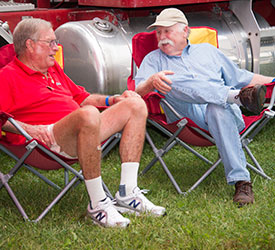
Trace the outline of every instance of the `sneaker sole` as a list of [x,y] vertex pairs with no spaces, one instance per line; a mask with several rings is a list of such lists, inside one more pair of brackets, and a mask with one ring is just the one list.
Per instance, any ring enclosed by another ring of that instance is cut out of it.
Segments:
[[135,214],[137,216],[141,216],[142,214],[151,215],[155,217],[159,217],[164,216],[166,215],[166,211],[162,214],[156,214],[152,212],[148,211],[149,212],[144,212],[134,209],[135,208],[122,204],[118,203],[114,205],[119,212],[128,214]]
[[86,219],[92,219],[92,222],[97,225],[105,228],[124,228],[128,227],[130,223],[129,223],[125,225],[119,225],[121,224],[111,226],[101,222],[93,217],[88,211],[86,214]]
[[260,114],[262,110],[263,106],[264,103],[266,99],[265,100],[266,90],[266,86],[264,85],[260,85],[259,88],[258,87],[256,94],[257,92],[257,106],[258,108],[256,114]]

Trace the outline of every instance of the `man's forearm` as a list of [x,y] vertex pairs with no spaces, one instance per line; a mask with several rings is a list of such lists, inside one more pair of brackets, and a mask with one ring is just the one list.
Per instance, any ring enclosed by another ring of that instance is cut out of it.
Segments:
[[268,83],[273,82],[271,81],[275,78],[273,77],[264,76],[259,74],[254,74],[254,75],[249,85],[262,84]]
[[[8,120],[2,127],[3,131],[5,131],[13,133],[19,134],[19,132]],[[15,121],[26,131],[28,131],[32,125],[27,124],[19,121]]]
[[112,96],[114,95],[108,97],[107,95],[96,94],[92,94],[86,98],[81,104],[81,106],[89,105],[96,106],[106,106],[106,98],[109,105],[110,106],[116,103],[116,96]]
[[148,80],[144,82],[141,82],[137,87],[135,91],[141,96],[143,96],[150,92],[154,91],[154,89],[150,83],[149,84]]

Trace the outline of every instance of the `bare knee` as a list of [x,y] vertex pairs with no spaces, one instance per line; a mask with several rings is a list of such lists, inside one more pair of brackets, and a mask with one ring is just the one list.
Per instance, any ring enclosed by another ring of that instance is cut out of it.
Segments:
[[78,108],[78,113],[77,120],[78,118],[79,129],[87,129],[99,130],[100,126],[100,112],[94,106],[88,105],[83,107],[82,106],[79,110]]
[[137,117],[146,119],[148,115],[147,107],[143,99],[139,97],[131,97],[126,99],[127,103],[126,102],[127,108],[128,106],[131,111],[131,114]]

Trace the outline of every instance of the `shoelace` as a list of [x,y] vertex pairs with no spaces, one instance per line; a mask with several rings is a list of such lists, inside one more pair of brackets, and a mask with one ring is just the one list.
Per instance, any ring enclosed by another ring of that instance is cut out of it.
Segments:
[[[141,189],[143,190],[136,188],[132,194],[130,195],[134,196],[132,197],[137,196],[141,194],[146,194],[151,190],[145,189]],[[113,203],[116,203],[116,199],[112,200],[115,202]]]
[[141,189],[143,190],[137,189],[134,191],[134,194],[138,194],[137,195],[142,194],[146,194],[151,190],[145,189]]
[[245,92],[245,96],[242,97],[250,97],[250,93],[253,89],[253,87],[251,86],[249,87],[248,87],[244,89],[242,89],[238,95],[233,98],[237,99],[240,98],[243,94],[244,96],[243,92],[244,94]]
[[116,203],[116,201],[114,199],[112,200],[109,198],[107,202],[102,204],[101,202],[101,204],[102,208],[106,208],[112,205],[115,205]]
[[242,192],[246,194],[247,195],[249,195],[249,186],[250,188],[249,184],[244,184],[240,186],[238,190],[238,193],[241,193]]

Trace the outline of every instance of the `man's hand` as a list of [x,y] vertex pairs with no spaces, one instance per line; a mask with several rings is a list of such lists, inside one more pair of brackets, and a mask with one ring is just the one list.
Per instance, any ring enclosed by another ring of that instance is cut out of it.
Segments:
[[[55,141],[53,136],[48,130],[48,125],[32,125],[24,123],[20,121],[16,121],[31,137],[40,141],[44,143],[48,146],[50,147]],[[13,133],[20,134],[18,130],[8,121],[7,121],[2,128],[3,128],[4,131],[7,131]]]
[[172,82],[168,77],[167,79],[166,75],[173,75],[174,73],[173,71],[165,70],[163,71],[161,71],[151,76],[147,81],[151,84],[153,88],[159,91],[163,94],[167,94],[170,90],[171,92],[171,86]]
[[135,92],[130,90],[128,90],[124,91],[121,95],[117,95],[113,96],[114,100],[114,103],[116,103],[123,100],[123,99],[134,96],[137,97],[141,98],[141,96]]
[[48,125],[26,125],[28,126],[24,126],[24,128],[29,135],[38,140],[44,143],[49,147],[54,143],[54,139],[52,134],[48,131]]

